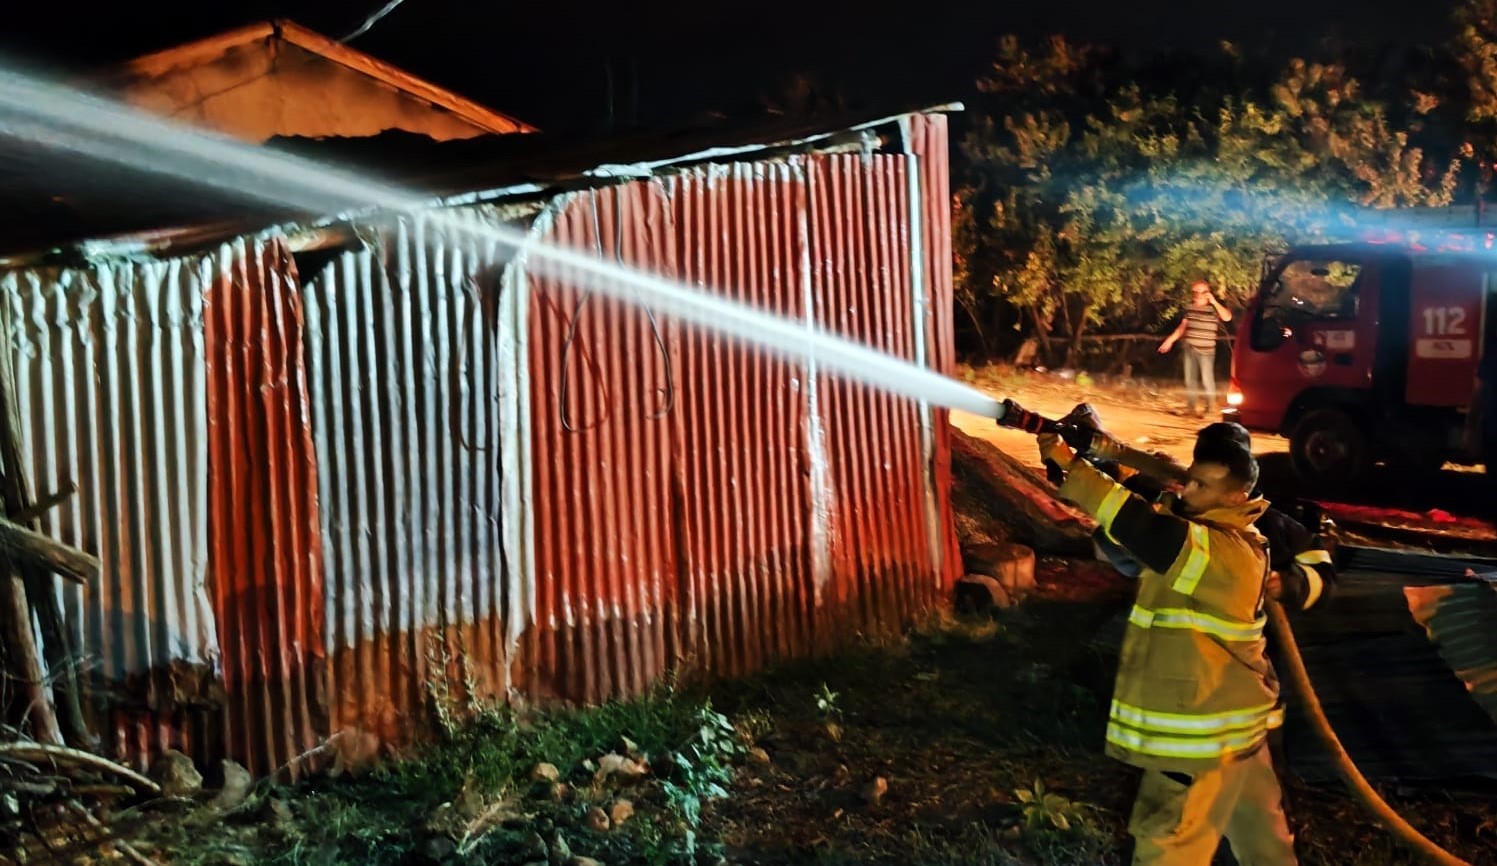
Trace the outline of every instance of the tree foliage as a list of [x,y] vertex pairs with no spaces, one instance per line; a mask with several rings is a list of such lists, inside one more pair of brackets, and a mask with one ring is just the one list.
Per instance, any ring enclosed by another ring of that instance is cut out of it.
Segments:
[[[1032,47],[1004,38],[991,68],[977,84],[983,96],[962,145],[965,181],[956,195],[955,232],[958,298],[990,352],[999,324],[1039,337],[1055,360],[1075,356],[1081,338],[1098,327],[1123,330],[1156,327],[1178,313],[1182,286],[1205,277],[1227,298],[1240,301],[1256,284],[1264,254],[1302,239],[1335,236],[1348,230],[1358,209],[1450,204],[1462,184],[1460,153],[1430,153],[1428,117],[1443,105],[1434,88],[1406,91],[1397,102],[1372,98],[1343,62],[1295,60],[1279,70],[1265,70],[1226,43],[1211,57],[1146,64],[1126,63],[1098,47],[1077,45],[1057,37]],[[1470,55],[1494,66],[1484,85],[1497,81],[1497,49],[1489,39]],[[1497,8],[1497,0],[1473,0],[1473,4]],[[1497,92],[1487,109],[1497,118]]]

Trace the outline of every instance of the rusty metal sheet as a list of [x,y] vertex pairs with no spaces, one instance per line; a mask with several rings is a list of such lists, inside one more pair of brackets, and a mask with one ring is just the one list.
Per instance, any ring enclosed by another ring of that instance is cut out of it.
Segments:
[[[327,737],[354,760],[422,733],[431,701],[556,697],[592,701],[644,691],[674,665],[731,675],[822,648],[845,634],[901,624],[937,602],[959,566],[941,467],[949,463],[942,415],[629,305],[581,295],[563,279],[533,280],[522,248],[512,257],[429,216],[408,216],[395,230],[361,228],[362,248],[307,255],[300,271],[283,240],[240,240],[204,257],[72,272],[33,270],[3,276],[39,489],[77,480],[84,492],[49,518],[48,530],[101,555],[107,575],[99,594],[67,599],[105,679],[148,675],[147,699],[115,714],[116,751],[139,758],[170,745],[206,761],[228,753],[261,772],[289,763]],[[554,197],[524,226],[533,241],[557,242],[698,285],[941,369],[949,369],[949,231],[944,174],[944,121],[911,125],[907,152],[859,156],[802,155],[697,168]],[[514,214],[485,205],[457,213],[493,225]]]
[[386,234],[370,232],[368,248],[339,255],[304,277],[307,377],[316,450],[326,595],[327,687],[331,698],[329,729],[352,757],[361,758],[381,745],[404,742],[423,731],[433,690],[447,689],[460,701],[471,686],[483,700],[503,696],[508,680],[503,640],[504,568],[501,540],[502,437],[500,432],[494,308],[501,262],[495,245],[445,231],[433,220],[417,215]]
[[[1291,620],[1308,672],[1327,716],[1350,755],[1369,778],[1415,780],[1497,779],[1497,723],[1483,710],[1412,616],[1407,594],[1439,589],[1456,564],[1451,559],[1387,550],[1349,548],[1337,556],[1341,568],[1335,593],[1326,604]],[[1334,763],[1317,741],[1291,688],[1284,684],[1289,711],[1285,727],[1286,750],[1294,771],[1306,779],[1320,781],[1338,778]]]
[[[948,504],[935,496],[933,418],[927,407],[832,378],[803,363],[778,360],[739,342],[575,291],[562,279],[537,281],[530,301],[531,457],[534,475],[536,622],[526,643],[525,686],[536,693],[590,701],[639,691],[672,663],[725,674],[740,674],[784,655],[808,652],[848,633],[902,624],[938,601],[953,543]],[[944,292],[916,239],[906,156],[802,156],[781,161],[712,166],[571,197],[546,236],[552,241],[639,266],[913,359],[935,329],[915,328],[929,284]],[[943,209],[935,209],[928,229],[938,239],[950,229]]]
[[1420,624],[1451,670],[1466,687],[1473,700],[1497,723],[1497,590],[1483,582],[1462,584],[1403,588],[1414,619]]
[[[954,325],[954,285],[951,222],[952,202],[947,117],[942,114],[911,114],[901,120],[906,148],[918,167],[910,173],[919,190],[912,193],[922,215],[920,225],[926,273],[923,318],[929,341],[927,364],[944,375],[953,375],[956,368]],[[932,407],[930,417],[935,436],[930,457],[935,493],[935,512],[941,518],[943,591],[949,592],[961,573],[960,546],[951,520],[952,462],[950,411]]]
[[303,354],[302,316],[294,262],[283,241],[239,240],[224,249],[219,272],[204,294],[209,461],[209,550],[212,594],[223,656],[225,750],[257,775],[288,765],[293,779],[300,767],[292,759],[319,744],[327,734],[323,639],[323,581],[316,464],[313,450]]
[[[928,406],[819,373],[818,386],[825,397],[822,421],[835,500],[832,537],[835,577],[830,605],[848,609],[830,617],[841,627],[865,629],[875,625],[896,626],[935,602],[939,548],[926,509],[934,507],[922,434],[929,429]],[[920,273],[912,242],[907,162],[902,156],[850,156],[810,156],[807,167],[811,196],[814,320],[818,327],[910,361],[923,354],[924,333],[916,333],[912,322],[917,299],[911,278]]]
[[[759,667],[770,660],[809,651],[816,635],[815,575],[827,567],[824,514],[829,496],[812,413],[815,399],[804,364],[766,355],[736,341],[692,327],[680,326],[680,394],[674,420],[672,492],[678,499],[681,539],[675,545],[682,585],[676,615],[683,656],[702,669],[733,676]],[[715,166],[678,176],[667,185],[679,258],[672,269],[681,281],[797,321],[805,319],[806,182],[799,162]]]
[[[1497,779],[1497,726],[1471,699],[1466,689],[1423,635],[1414,633],[1346,637],[1342,640],[1303,647],[1302,656],[1328,719],[1352,759],[1368,778],[1425,781],[1479,778]],[[1286,683],[1285,696],[1289,709],[1285,725],[1286,751],[1295,772],[1309,781],[1331,781],[1340,778],[1334,761],[1317,740],[1294,692]]]
[[214,680],[220,657],[213,611],[208,595],[209,571],[208,440],[203,295],[216,270],[216,254],[163,262],[103,265],[89,269],[37,269],[0,273],[0,292],[8,309],[7,345],[15,365],[19,407],[35,488],[45,494],[76,482],[79,492],[43,516],[43,531],[100,557],[101,579],[86,591],[70,585],[61,590],[66,614],[80,642],[94,703],[105,713],[94,721],[111,753],[138,766],[164,747],[211,755],[219,749]]
[[[660,320],[631,305],[579,292],[562,279],[517,283],[514,289],[529,292],[529,351],[530,449],[535,509],[533,528],[535,606],[524,636],[521,687],[537,697],[593,701],[642,691],[665,671],[667,634],[677,575],[672,525],[682,506],[672,498],[682,492],[670,466],[672,427],[681,397],[675,392],[691,375],[680,369],[679,351]],[[655,271],[674,260],[675,246],[667,204],[649,181],[569,196],[543,239]]]

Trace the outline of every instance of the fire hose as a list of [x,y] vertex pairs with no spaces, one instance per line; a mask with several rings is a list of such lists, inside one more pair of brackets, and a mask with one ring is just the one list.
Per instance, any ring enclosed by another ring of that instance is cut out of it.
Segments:
[[[1430,840],[1411,825],[1380,796],[1354,763],[1331,726],[1308,674],[1288,619],[1281,605],[1273,599],[1264,599],[1269,627],[1280,648],[1288,679],[1301,698],[1305,712],[1317,737],[1330,754],[1336,767],[1349,789],[1369,812],[1401,843],[1430,862],[1447,866],[1472,866],[1469,862],[1457,857]],[[1090,453],[1098,436],[1098,430],[1080,423],[1052,420],[1025,409],[1011,400],[1003,400],[997,420],[999,425],[1035,434],[1048,433],[1058,435],[1079,454]],[[1127,465],[1160,479],[1178,478],[1181,472],[1177,464],[1124,446]]]

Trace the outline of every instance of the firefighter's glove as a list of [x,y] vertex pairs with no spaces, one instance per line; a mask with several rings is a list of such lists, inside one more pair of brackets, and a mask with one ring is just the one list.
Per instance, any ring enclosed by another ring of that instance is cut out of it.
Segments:
[[1037,439],[1042,459],[1054,463],[1063,470],[1069,470],[1076,457],[1075,452],[1060,436],[1052,433],[1039,434]]
[[1096,459],[1106,462],[1120,462],[1130,449],[1111,435],[1101,431],[1097,431],[1092,438],[1089,454]]
[[1095,454],[1094,445],[1094,439],[1100,435],[1095,429],[1074,424],[1062,424],[1058,431],[1063,441],[1079,454],[1090,456]]

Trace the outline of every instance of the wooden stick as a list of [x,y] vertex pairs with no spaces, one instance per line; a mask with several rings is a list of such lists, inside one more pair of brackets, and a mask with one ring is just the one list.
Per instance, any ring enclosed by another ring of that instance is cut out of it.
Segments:
[[112,837],[111,832],[108,827],[89,811],[76,803],[68,803],[68,809],[81,817],[94,828],[98,830],[105,835],[103,842],[112,846],[128,859],[140,866],[162,866],[156,861],[144,855],[123,839]]
[[0,743],[0,756],[12,755],[34,761],[51,760],[79,765],[120,776],[151,794],[160,795],[162,791],[155,782],[124,766],[94,754],[65,746],[25,742]]
[[[94,748],[98,742],[89,729],[82,707],[82,687],[77,672],[80,650],[64,618],[54,580],[45,568],[29,566],[22,561],[18,563],[27,601],[35,614],[41,641],[40,651],[53,677],[51,685],[52,702],[42,702],[53,727],[65,742],[76,747]],[[23,443],[22,427],[12,355],[0,352],[0,467],[0,502],[6,515],[18,515],[33,507]],[[0,326],[9,329],[12,313],[8,304],[0,307]],[[40,529],[33,521],[32,530]],[[97,574],[97,563],[92,573]]]
[[84,585],[98,577],[101,563],[96,557],[0,516],[0,556],[8,556],[18,567],[37,569],[54,573]]
[[31,626],[32,617],[24,582],[19,576],[0,572],[0,641],[4,646],[7,669],[4,673],[16,689],[14,709],[8,707],[18,725],[29,721],[33,736],[44,743],[61,744],[62,736],[45,689],[39,656]]
[[135,789],[127,786],[103,784],[85,784],[81,785],[70,785],[68,789],[73,795],[80,796],[105,797],[119,797],[128,796],[135,793]]
[[50,782],[39,782],[27,780],[7,779],[0,782],[0,789],[39,797],[49,796],[57,791],[57,784]]
[[64,502],[78,491],[77,483],[70,482],[67,486],[39,500],[28,508],[24,509],[13,516],[14,522],[24,525],[38,519],[48,511]]

